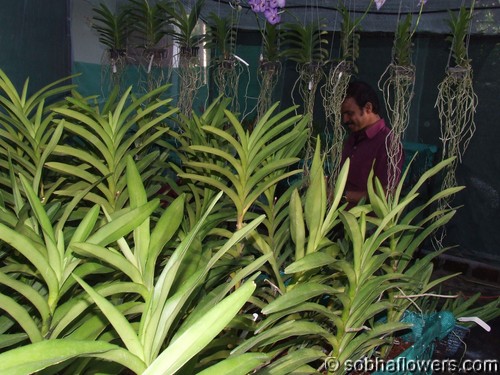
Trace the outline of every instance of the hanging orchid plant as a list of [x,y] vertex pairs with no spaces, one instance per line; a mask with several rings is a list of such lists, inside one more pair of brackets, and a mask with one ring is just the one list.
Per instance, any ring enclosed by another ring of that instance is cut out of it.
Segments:
[[280,30],[277,25],[274,25],[267,22],[261,31],[262,35],[262,51],[260,56],[259,65],[257,72],[257,76],[260,88],[257,103],[257,119],[260,119],[269,109],[273,102],[273,93],[276,86],[282,70],[281,59],[282,54],[280,50]]
[[363,17],[359,18],[353,18],[351,13],[343,4],[340,11],[342,18],[340,37],[340,56],[338,62],[332,63],[326,78],[326,83],[321,89],[326,118],[328,124],[325,128],[326,137],[327,141],[324,153],[330,161],[327,165],[328,171],[328,180],[333,184],[340,172],[341,166],[341,157],[346,131],[342,121],[341,105],[345,98],[346,91],[352,75],[357,71],[355,63],[359,55],[359,45],[360,35],[357,29]]
[[391,125],[391,132],[386,142],[389,164],[388,174],[389,178],[388,185],[388,192],[392,193],[397,185],[398,177],[401,173],[400,167],[401,151],[401,143],[410,120],[410,107],[414,92],[416,69],[412,61],[413,44],[412,41],[413,36],[417,29],[424,5],[427,0],[420,0],[418,14],[414,23],[410,12],[405,18],[399,21],[395,34],[391,62],[386,69],[380,78],[378,84],[379,89],[382,91],[387,112]]
[[273,25],[278,24],[281,20],[281,14],[285,5],[285,0],[248,0],[248,4],[255,13],[262,13],[268,22]]
[[[454,162],[449,165],[445,171],[441,185],[442,189],[457,186],[456,171],[458,164],[462,162],[463,155],[476,130],[476,126],[474,118],[478,102],[478,98],[473,86],[473,71],[468,53],[469,32],[473,11],[473,6],[468,10],[464,7],[460,8],[458,14],[450,13],[449,25],[451,34],[447,39],[451,44],[450,53],[450,59],[445,76],[438,86],[438,94],[435,105],[437,109],[441,125],[442,159],[454,157]],[[441,248],[446,232],[443,227],[440,232],[436,233],[433,239],[435,248]],[[451,207],[454,196],[439,199],[438,203],[439,209]]]

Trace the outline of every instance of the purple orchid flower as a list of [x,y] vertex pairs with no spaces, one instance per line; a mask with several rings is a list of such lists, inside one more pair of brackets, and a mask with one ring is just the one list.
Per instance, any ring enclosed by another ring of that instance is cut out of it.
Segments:
[[279,23],[281,19],[281,15],[278,13],[278,9],[276,8],[268,8],[264,11],[264,15],[268,22],[273,25]]
[[384,4],[386,0],[374,0],[377,10],[379,10]]
[[253,11],[257,13],[261,13],[265,11],[266,7],[266,0],[248,0],[248,3]]
[[285,7],[286,1],[284,0],[268,0],[268,8],[281,8],[281,9]]

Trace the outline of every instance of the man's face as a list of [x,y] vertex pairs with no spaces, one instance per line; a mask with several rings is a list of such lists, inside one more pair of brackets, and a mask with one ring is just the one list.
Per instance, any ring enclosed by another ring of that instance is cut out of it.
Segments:
[[344,124],[349,128],[351,132],[356,132],[371,124],[370,123],[370,120],[367,114],[366,108],[361,108],[352,97],[347,97],[342,104],[341,108],[342,120]]

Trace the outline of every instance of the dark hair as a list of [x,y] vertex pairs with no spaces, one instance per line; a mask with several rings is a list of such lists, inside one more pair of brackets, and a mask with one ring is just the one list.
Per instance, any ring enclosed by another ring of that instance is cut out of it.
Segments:
[[380,106],[378,97],[376,92],[370,85],[365,82],[361,81],[354,81],[349,83],[346,93],[346,97],[352,97],[356,102],[359,107],[362,108],[369,102],[372,104],[372,110],[375,114],[379,114]]

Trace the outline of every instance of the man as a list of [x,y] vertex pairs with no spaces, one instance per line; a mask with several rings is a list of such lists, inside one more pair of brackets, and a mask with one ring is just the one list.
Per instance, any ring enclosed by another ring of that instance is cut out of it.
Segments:
[[[381,182],[385,189],[387,189],[389,168],[386,144],[386,139],[390,131],[379,113],[379,102],[377,94],[371,86],[364,82],[357,81],[350,83],[347,89],[346,97],[341,107],[342,120],[351,132],[344,146],[342,156],[342,165],[348,157],[350,165],[344,197],[349,202],[349,206],[354,206],[362,199],[367,197],[367,184],[369,175],[373,165],[375,175]],[[398,168],[399,172],[395,179],[399,182],[403,160],[401,147],[401,154],[399,158]]]

